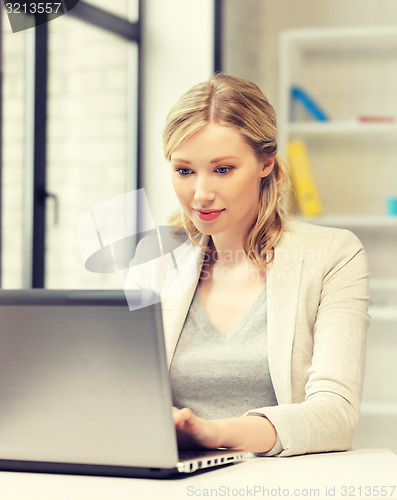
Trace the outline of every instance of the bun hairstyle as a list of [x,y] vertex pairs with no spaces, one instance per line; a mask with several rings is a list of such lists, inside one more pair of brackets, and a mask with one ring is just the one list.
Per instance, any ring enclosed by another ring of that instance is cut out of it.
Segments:
[[[290,184],[287,166],[278,155],[276,114],[272,106],[257,85],[240,78],[221,73],[217,73],[209,80],[195,86],[183,95],[171,109],[167,118],[163,136],[165,159],[170,160],[172,152],[193,134],[210,122],[235,128],[250,146],[259,160],[274,160],[274,166],[270,174],[261,180],[257,214],[246,234],[244,246],[245,251],[251,260],[262,267],[273,260],[274,248],[285,226],[286,213],[284,205]],[[170,217],[169,225],[184,227],[188,232],[192,241],[198,244],[201,234],[188,217],[183,212],[179,211]]]

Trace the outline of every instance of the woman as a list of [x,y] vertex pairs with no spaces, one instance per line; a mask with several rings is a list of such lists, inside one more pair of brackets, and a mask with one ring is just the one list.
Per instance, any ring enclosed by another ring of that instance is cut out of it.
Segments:
[[173,218],[172,224],[185,227],[193,241],[201,247],[198,264],[201,272],[197,280],[169,305],[162,303],[174,401],[174,421],[181,438],[195,445],[211,448],[228,447],[261,454],[282,456],[349,449],[358,421],[363,378],[366,331],[368,327],[368,277],[365,253],[358,239],[348,231],[286,220],[283,203],[288,187],[288,173],[277,152],[275,111],[257,86],[241,79],[217,73],[207,82],[195,86],[178,101],[169,114],[164,133],[164,151],[171,164],[172,182],[183,212]]

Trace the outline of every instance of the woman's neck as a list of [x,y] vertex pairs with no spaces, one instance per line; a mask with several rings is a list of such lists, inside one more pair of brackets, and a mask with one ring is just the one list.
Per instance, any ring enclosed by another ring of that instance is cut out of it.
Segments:
[[251,262],[244,248],[243,241],[239,241],[235,239],[228,239],[217,236],[211,236],[210,249],[212,250],[211,259],[212,263],[224,267],[235,267],[244,266],[251,263]]

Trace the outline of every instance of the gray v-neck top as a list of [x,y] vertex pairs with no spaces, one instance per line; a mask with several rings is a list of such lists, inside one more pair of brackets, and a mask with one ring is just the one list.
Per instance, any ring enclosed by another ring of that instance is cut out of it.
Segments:
[[244,316],[227,335],[222,333],[210,322],[200,298],[199,288],[197,287],[177,345],[170,369],[170,376],[173,395],[173,404],[179,408],[190,407],[198,417],[213,419],[241,416],[247,411],[253,408],[278,405],[270,375],[267,357],[267,315],[266,286],[259,294]]

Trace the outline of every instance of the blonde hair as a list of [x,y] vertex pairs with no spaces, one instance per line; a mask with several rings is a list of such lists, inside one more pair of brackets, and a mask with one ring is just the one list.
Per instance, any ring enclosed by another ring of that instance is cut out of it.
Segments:
[[[220,73],[216,73],[209,81],[198,84],[185,93],[171,109],[167,118],[163,138],[165,158],[170,161],[172,152],[193,134],[210,122],[235,128],[239,131],[244,139],[252,148],[258,159],[266,161],[274,160],[274,165],[270,174],[261,180],[257,215],[248,229],[244,241],[244,250],[251,260],[260,266],[264,266],[273,259],[274,248],[285,226],[286,212],[284,205],[285,197],[290,188],[289,173],[286,165],[277,154],[277,128],[275,112],[273,108],[257,85],[240,78]],[[201,234],[184,212],[179,211],[170,217],[168,223],[173,226],[185,227],[192,241],[196,243]]]

